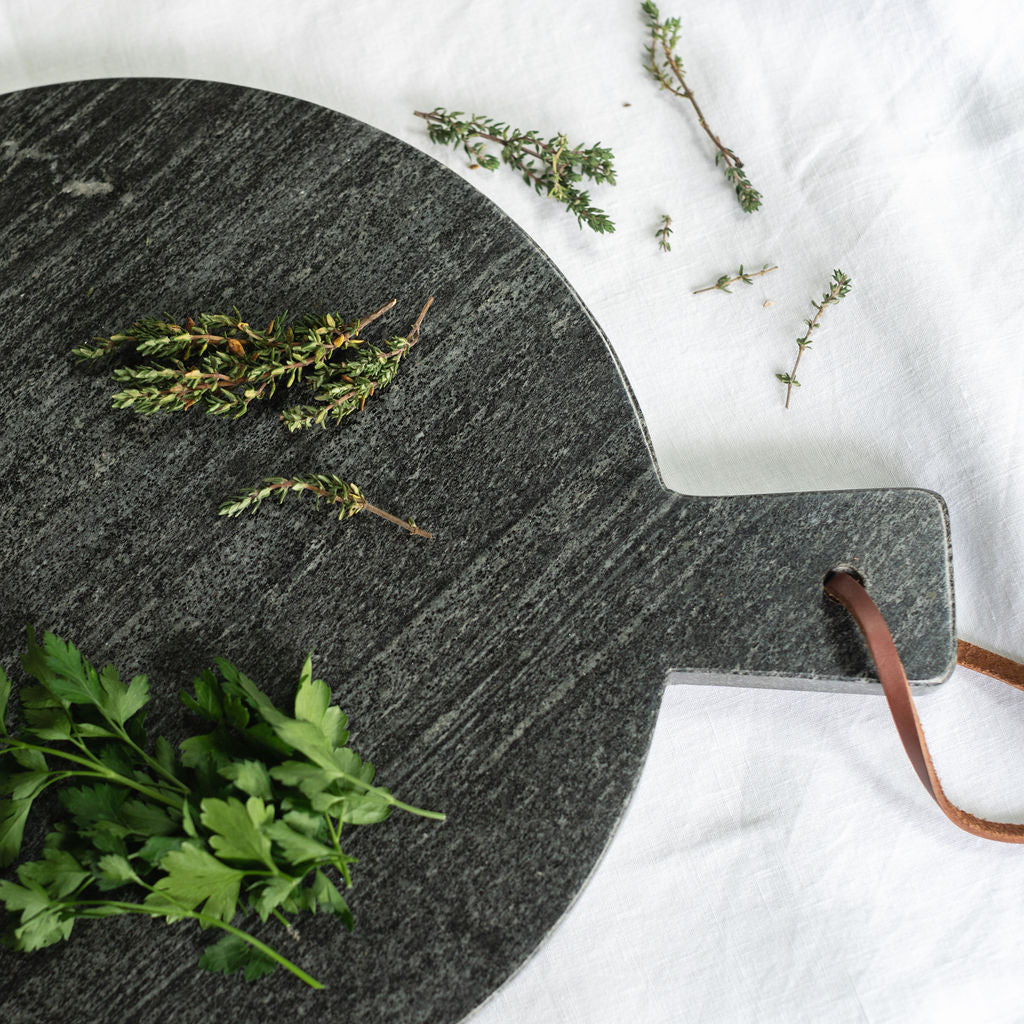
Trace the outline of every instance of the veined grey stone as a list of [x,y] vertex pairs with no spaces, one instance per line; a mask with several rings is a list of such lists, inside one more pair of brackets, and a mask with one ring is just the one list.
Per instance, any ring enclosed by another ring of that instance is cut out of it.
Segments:
[[[1,660],[12,671],[29,622],[73,640],[88,656],[152,678],[151,730],[179,739],[189,726],[176,694],[217,654],[230,658],[282,703],[290,697],[307,651],[351,720],[354,744],[403,799],[448,813],[444,825],[404,816],[353,833],[355,934],[322,916],[302,921],[294,942],[273,922],[254,931],[330,986],[316,993],[285,974],[251,985],[198,971],[199,931],[132,918],[78,926],[69,942],[30,956],[1,954],[0,1015],[10,1024],[32,1020],[177,1024],[316,1019],[372,1024],[459,1020],[508,977],[552,928],[588,877],[631,795],[667,678],[876,691],[866,653],[848,614],[822,597],[822,576],[839,562],[857,566],[887,617],[915,686],[934,687],[955,663],[947,513],[939,496],[918,489],[691,499],[663,488],[634,400],[603,334],[555,267],[494,205],[429,157],[357,121],[300,100],[219,84],[162,80],[69,83],[0,97],[0,346],[8,381],[0,412]],[[195,413],[146,418],[111,410],[109,375],[73,364],[70,348],[164,310],[177,317],[236,305],[257,323],[288,310],[366,313],[395,295],[399,305],[369,335],[404,333],[429,294],[437,296],[420,341],[390,389],[337,429],[288,434],[274,415],[284,398],[232,422]],[[335,471],[397,515],[412,515],[437,538],[425,543],[367,515],[346,522],[296,503],[235,521],[216,517],[218,503],[266,476]],[[34,815],[27,840],[38,844],[47,815]]]

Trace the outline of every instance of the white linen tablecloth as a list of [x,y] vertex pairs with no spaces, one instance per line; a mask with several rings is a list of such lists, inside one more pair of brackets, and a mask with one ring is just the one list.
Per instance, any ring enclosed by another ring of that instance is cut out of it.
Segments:
[[[680,49],[693,87],[715,131],[739,154],[766,201],[753,216],[740,211],[689,108],[651,82],[641,66],[646,35],[637,2],[294,0],[286,5],[263,0],[0,0],[0,91],[97,76],[163,76],[221,80],[295,95],[358,117],[434,155],[492,198],[550,254],[603,326],[635,390],[668,486],[700,494],[909,485],[935,489],[948,500],[952,521],[960,637],[1024,659],[1021,303],[1024,214],[1024,84],[1021,5],[953,0],[662,3],[662,13],[684,18]],[[621,1022],[1024,1021],[1024,850],[978,840],[954,830],[928,799],[906,762],[882,699],[671,685],[634,799],[601,864],[571,910],[528,964],[472,1016],[473,1024],[528,1020],[552,1024]],[[610,237],[582,231],[557,204],[533,195],[511,172],[470,171],[462,154],[433,145],[413,111],[437,106],[490,114],[514,125],[614,149],[620,184],[591,190],[618,226]],[[1024,709],[1019,692],[960,670],[919,708],[949,795],[979,815],[1024,821]],[[774,372],[790,370],[802,322],[836,266],[853,276],[853,293],[825,315],[788,412]],[[741,264],[754,269],[769,261],[781,268],[730,295],[690,293]],[[663,212],[673,216],[672,252],[660,252],[653,236]]]

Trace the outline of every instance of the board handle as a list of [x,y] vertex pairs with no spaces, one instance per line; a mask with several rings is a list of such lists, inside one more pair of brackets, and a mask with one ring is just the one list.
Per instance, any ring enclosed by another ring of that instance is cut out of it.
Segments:
[[[953,584],[948,514],[943,498],[928,489],[880,489],[699,499],[672,493],[673,514],[686,519],[681,538],[670,564],[694,597],[681,608],[665,630],[666,662],[670,682],[767,687],[840,692],[882,693],[870,658],[850,617],[823,593],[828,574],[843,568],[865,583],[886,617],[902,654],[910,684],[919,694],[940,685],[951,673],[956,662]],[[697,572],[704,577],[698,586],[692,578]]]

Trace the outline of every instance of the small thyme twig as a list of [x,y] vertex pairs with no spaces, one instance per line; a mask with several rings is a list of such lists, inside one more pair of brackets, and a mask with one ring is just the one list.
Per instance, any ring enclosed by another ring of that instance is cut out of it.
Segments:
[[138,354],[149,358],[151,362],[115,368],[111,377],[123,388],[113,396],[114,408],[131,408],[140,415],[202,407],[207,413],[237,418],[247,413],[250,403],[272,396],[279,385],[290,386],[305,379],[318,405],[285,407],[280,418],[290,430],[335,422],[362,409],[369,398],[392,382],[398,371],[399,362],[418,341],[424,318],[434,299],[430,297],[406,337],[391,337],[383,348],[367,343],[360,332],[396,305],[394,298],[369,314],[344,323],[339,313],[308,316],[291,325],[286,314],[273,318],[265,329],[251,326],[236,309],[232,314],[202,314],[179,323],[167,319],[139,319],[129,329],[72,350],[80,360],[98,362],[133,343]]
[[672,232],[671,224],[672,222],[670,215],[663,214],[661,218],[661,227],[655,232],[655,236],[658,240],[659,247],[666,252],[671,250],[671,246],[668,239]]
[[[414,345],[419,341],[420,330],[427,313],[434,301],[434,296],[429,296],[409,332],[407,336],[407,340],[410,346]],[[366,326],[364,324],[359,326]]]
[[641,6],[651,34],[650,44],[646,47],[647,59],[646,68],[661,87],[690,102],[696,114],[701,127],[716,147],[715,165],[724,164],[724,176],[734,187],[741,208],[746,212],[754,212],[761,206],[762,196],[750,183],[743,168],[744,164],[731,149],[725,146],[709,126],[693,92],[685,80],[685,71],[675,50],[679,40],[680,18],[671,18],[661,21],[658,6],[651,0],[644,0]]
[[778,266],[765,264],[760,271],[752,272],[745,272],[741,264],[736,276],[721,275],[713,285],[695,290],[692,294],[698,294],[714,290],[719,290],[731,293],[727,285],[740,281],[753,286],[752,278],[766,274],[778,268]]
[[314,494],[317,507],[322,503],[339,505],[338,519],[344,519],[365,511],[400,526],[411,534],[432,540],[433,535],[417,526],[412,518],[404,520],[369,503],[355,483],[344,481],[332,474],[313,474],[290,478],[270,477],[264,479],[263,486],[255,488],[223,503],[218,510],[219,515],[231,517],[238,516],[244,511],[256,512],[262,502],[273,494],[277,494],[281,503],[289,493],[301,494],[306,492]]
[[[429,139],[443,145],[462,146],[473,166],[493,171],[503,162],[517,171],[535,191],[565,204],[567,210],[577,217],[580,228],[585,224],[597,233],[614,232],[614,225],[604,212],[592,205],[589,194],[574,184],[586,178],[598,183],[616,184],[612,151],[597,144],[589,148],[578,145],[570,148],[566,134],[560,133],[548,140],[543,140],[535,130],[523,132],[485,116],[473,114],[467,121],[461,111],[448,111],[438,106],[432,112],[414,111],[414,115],[427,120]],[[485,140],[500,145],[500,157],[485,151]]]
[[826,306],[836,303],[848,294],[852,286],[852,280],[839,269],[835,269],[829,290],[824,293],[820,302],[810,301],[816,312],[813,318],[803,320],[808,329],[803,337],[797,338],[798,352],[792,371],[788,374],[776,373],[776,378],[787,386],[785,409],[789,408],[791,394],[793,386],[801,386],[795,376],[804,350],[811,345],[813,331],[817,329],[821,317]]

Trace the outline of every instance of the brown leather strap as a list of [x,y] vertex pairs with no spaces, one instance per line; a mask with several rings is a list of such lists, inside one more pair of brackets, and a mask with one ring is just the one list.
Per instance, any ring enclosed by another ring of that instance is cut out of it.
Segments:
[[982,674],[985,674],[1024,691],[1024,665],[959,639],[957,661],[962,666]]
[[[922,727],[913,702],[910,686],[893,640],[883,616],[861,583],[849,573],[837,571],[825,580],[825,592],[845,606],[860,627],[873,660],[896,727],[912,765],[925,787],[948,818],[961,829],[982,838],[1011,843],[1024,843],[1024,825],[989,821],[964,811],[949,800],[942,789],[928,750]],[[967,665],[1024,690],[1024,667],[974,646],[961,643],[958,657],[964,652]],[[1000,670],[1011,677],[1006,679]]]

